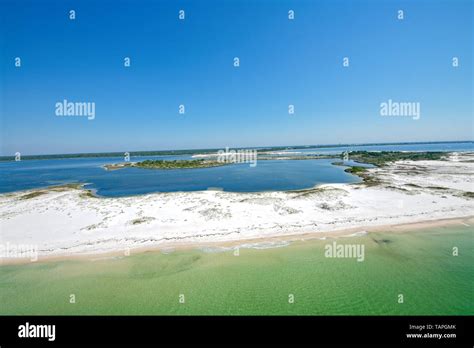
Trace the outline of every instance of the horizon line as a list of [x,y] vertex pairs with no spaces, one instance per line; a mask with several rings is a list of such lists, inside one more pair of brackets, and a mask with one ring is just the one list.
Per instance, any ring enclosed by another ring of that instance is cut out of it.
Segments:
[[[317,148],[332,147],[361,146],[382,145],[404,145],[429,144],[452,143],[473,143],[474,139],[472,140],[460,140],[438,141],[415,141],[393,142],[354,143],[323,144],[293,145],[275,145],[261,146],[233,147],[227,146],[227,148],[256,149],[289,148],[298,148],[296,149],[319,147]],[[96,152],[82,152],[60,153],[36,154],[21,154],[22,157],[28,157],[37,156],[41,157],[52,156],[63,156],[86,155],[117,154],[123,154],[123,151],[98,151]],[[195,152],[201,150],[206,151],[218,150],[222,148],[190,148],[186,149],[176,149],[154,150],[140,150],[124,151],[131,154],[134,153],[143,153],[152,152],[156,153],[163,152]],[[0,159],[11,158],[15,158],[15,154],[11,155],[0,155]]]

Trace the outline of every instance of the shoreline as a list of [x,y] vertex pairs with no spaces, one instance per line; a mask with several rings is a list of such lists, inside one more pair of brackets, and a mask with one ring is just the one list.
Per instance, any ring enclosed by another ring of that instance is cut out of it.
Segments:
[[[448,141],[418,141],[394,142],[354,143],[332,144],[295,145],[281,145],[265,146],[241,147],[244,149],[255,149],[263,151],[277,151],[296,150],[316,148],[319,149],[349,147],[380,146],[399,146],[422,145],[451,144],[473,144],[474,140],[450,140]],[[112,152],[106,151],[104,152],[66,153],[62,154],[31,154],[22,156],[23,160],[63,159],[97,158],[102,157],[123,158],[124,153],[115,151]],[[183,154],[188,155],[213,152],[217,152],[221,148],[206,148],[204,149],[158,150],[145,150],[129,151],[132,155],[141,157],[148,156],[174,156]],[[15,161],[15,156],[5,155],[0,155],[0,162],[11,162]]]
[[[84,187],[92,184],[88,182],[67,182],[60,184],[55,184],[11,191],[0,192],[0,197],[3,196],[15,195],[21,193],[32,193],[37,191],[60,190],[71,188],[85,190],[95,197],[104,199],[109,198],[122,198],[142,196],[153,194],[180,193],[203,192],[211,190],[211,187],[207,190],[175,191],[163,191],[149,192],[125,196],[104,196],[97,194],[97,190]],[[331,163],[333,166],[348,167],[344,171],[359,179],[359,182],[344,183],[344,185],[357,185],[365,182],[367,177],[364,172],[352,172],[347,169],[359,166],[365,169],[376,168],[379,166],[357,159],[351,159],[357,166],[340,161]],[[282,192],[286,193],[299,192],[318,188],[327,185],[339,185],[343,183],[329,184],[320,183],[315,185],[297,189],[275,190],[276,189],[253,191],[224,191],[226,192],[240,194],[253,194],[265,192],[274,193]],[[140,162],[121,162],[101,165],[100,167],[107,171],[114,171],[129,167],[135,167],[143,169],[151,169],[170,170],[167,168],[158,168],[136,167]],[[308,155],[304,160],[308,160],[331,159],[340,160],[340,156],[335,154],[329,155],[318,155],[314,158]],[[260,160],[302,160],[294,157],[276,157],[274,158],[264,158]],[[416,153],[418,152],[429,153],[433,151],[415,150],[405,151],[393,151],[396,152]],[[222,166],[218,166],[185,168],[170,168],[173,169],[204,169]],[[456,151],[441,151],[447,156],[444,158],[450,158]],[[474,157],[474,151],[464,151],[459,154]],[[198,154],[191,157],[197,156],[214,157],[218,154]],[[231,165],[236,163],[226,163],[222,165]],[[381,151],[367,151],[376,153]],[[174,160],[173,162],[180,162],[181,160]],[[186,162],[192,162],[192,160],[184,160]],[[434,144],[437,142],[429,142],[429,144]],[[458,141],[453,141],[448,143],[455,143]],[[397,162],[402,162],[407,160],[401,160]],[[62,160],[68,158],[58,158]],[[392,145],[388,143],[385,145]],[[412,144],[418,144],[417,142]]]
[[121,254],[126,250],[145,251],[158,249],[208,247],[232,247],[247,243],[288,241],[339,235],[343,233],[392,229],[401,229],[408,224],[411,228],[459,219],[470,221],[474,211],[474,153],[468,153],[444,160],[406,160],[388,163],[382,167],[369,168],[363,172],[370,180],[353,184],[322,184],[309,189],[239,193],[215,190],[152,193],[125,197],[98,197],[81,183],[4,194],[0,194],[0,225],[2,232],[0,248],[0,263],[5,264],[16,257],[29,256],[26,251],[31,251],[41,259],[93,255]]
[[[169,253],[194,250],[205,252],[201,249],[210,248],[215,248],[217,252],[224,252],[239,249],[254,248],[260,244],[276,242],[286,242],[288,246],[296,242],[305,242],[317,239],[320,240],[356,237],[358,233],[368,234],[369,233],[384,233],[388,232],[393,233],[422,232],[427,229],[445,227],[456,225],[462,225],[466,227],[473,227],[474,232],[474,215],[455,218],[422,221],[390,225],[352,227],[346,229],[323,232],[312,232],[300,234],[293,234],[245,239],[239,240],[232,240],[220,242],[196,242],[170,243],[153,246],[132,248],[128,250],[123,249],[111,251],[92,253],[66,254],[39,256],[37,261],[32,261],[27,258],[0,258],[0,267],[12,265],[36,264],[53,262],[70,261],[97,261],[105,259],[118,258],[147,253],[161,252],[162,253]],[[262,249],[283,247],[281,246],[269,246]]]

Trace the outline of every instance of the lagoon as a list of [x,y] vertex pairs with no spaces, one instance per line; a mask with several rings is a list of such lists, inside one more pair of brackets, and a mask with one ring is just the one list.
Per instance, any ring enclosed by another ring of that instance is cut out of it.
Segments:
[[[300,160],[259,160],[256,167],[251,167],[249,163],[243,163],[211,168],[164,170],[153,170],[138,168],[126,168],[116,171],[107,171],[101,166],[123,161],[123,158],[113,157],[100,157],[96,158],[72,158],[0,162],[0,193],[4,193],[70,183],[86,183],[86,188],[94,190],[99,195],[107,197],[117,197],[158,192],[195,191],[214,189],[236,192],[280,191],[304,189],[320,184],[337,183],[350,183],[359,182],[360,178],[344,172],[344,167],[331,165],[336,159]],[[371,145],[322,148],[308,148],[288,151],[289,154],[321,154],[338,156],[344,151],[359,150],[382,151],[473,151],[473,142],[462,143],[387,145]],[[132,157],[130,161],[157,160],[192,160],[192,155],[180,155],[178,156],[148,156]]]
[[117,162],[116,158],[103,159],[99,158],[82,158],[80,159],[42,160],[1,163],[3,175],[0,184],[0,192],[8,192],[69,183],[87,183],[86,188],[95,190],[98,195],[109,197],[118,197],[157,192],[196,191],[212,189],[219,189],[236,192],[250,192],[276,190],[292,190],[301,189],[324,183],[348,183],[360,181],[358,177],[344,172],[344,167],[332,165],[333,159],[311,160],[273,160],[259,161],[257,167],[250,167],[248,163],[236,164],[218,167],[193,169],[160,170],[136,168],[126,168],[114,171],[108,171],[101,167],[104,164]]

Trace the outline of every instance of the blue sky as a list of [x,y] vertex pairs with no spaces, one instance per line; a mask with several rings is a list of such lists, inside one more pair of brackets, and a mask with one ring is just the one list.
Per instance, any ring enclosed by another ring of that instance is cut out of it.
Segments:
[[[27,154],[240,147],[280,145],[419,141],[473,140],[473,6],[471,1],[374,1],[337,1],[215,0],[187,1],[177,0],[155,1],[24,1],[2,0],[0,4],[1,122],[0,155],[12,155],[17,151]],[[420,102],[421,117],[416,121],[408,117],[381,117],[379,104],[388,100]],[[84,117],[59,117],[55,115],[55,104],[65,99],[74,102],[94,102],[96,106],[95,120]],[[131,68],[123,67],[123,57],[131,57]],[[342,57],[350,57],[350,67],[342,67]],[[178,20],[179,9],[185,9],[186,20]],[[405,20],[397,20],[398,9],[404,9]],[[180,103],[187,107],[184,116],[177,113]],[[288,115],[288,104],[295,104],[295,115]],[[233,67],[233,57],[240,57],[240,68]],[[452,57],[459,57],[459,67],[452,68]],[[68,18],[71,8],[77,12],[73,22]],[[288,20],[289,9],[295,10],[295,20]],[[15,57],[21,57],[22,67],[15,67]]]

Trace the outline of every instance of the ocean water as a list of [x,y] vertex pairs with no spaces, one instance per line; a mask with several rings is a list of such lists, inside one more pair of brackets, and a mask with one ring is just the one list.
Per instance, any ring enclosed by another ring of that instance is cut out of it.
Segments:
[[[437,315],[474,315],[474,230],[472,226],[452,226],[402,232],[377,232],[335,239],[309,240],[275,248],[241,248],[237,257],[231,250],[206,252],[201,250],[152,252],[106,259],[36,263],[21,265],[5,265],[0,267],[0,315],[12,314],[37,315],[48,314],[79,315],[144,315],[148,314],[183,315]],[[328,258],[324,256],[325,245],[336,243],[365,245],[364,261],[358,262],[352,258]],[[69,303],[70,293],[76,296],[76,304]],[[459,256],[453,256],[453,247],[459,247]],[[399,294],[403,294],[403,303],[398,303]],[[294,295],[294,303],[289,303],[289,295]],[[185,302],[179,303],[181,293]]]
[[100,167],[106,163],[116,163],[118,159],[107,159],[95,158],[93,159],[31,160],[27,161],[0,163],[2,174],[0,181],[0,192],[7,192],[70,183],[87,183],[87,188],[96,190],[98,195],[110,197],[126,196],[154,192],[190,191],[205,190],[210,188],[236,192],[248,192],[278,190],[290,190],[307,188],[322,183],[347,183],[358,182],[360,178],[344,172],[344,167],[331,165],[332,159],[296,161],[288,160],[277,160],[259,161],[257,167],[250,167],[248,163],[235,164],[219,167],[196,169],[156,170],[137,168],[128,168],[112,171],[107,171]]
[[[279,190],[292,190],[308,188],[318,184],[333,183],[350,183],[360,181],[358,177],[345,173],[343,167],[331,165],[333,159],[295,161],[289,160],[273,160],[259,161],[255,168],[246,163],[211,168],[170,170],[151,170],[136,168],[128,168],[108,172],[101,167],[105,164],[121,162],[122,158],[85,158],[42,160],[28,160],[17,162],[0,162],[0,193],[71,183],[86,183],[88,188],[94,189],[99,195],[113,197],[160,192],[207,190],[213,188],[236,192],[249,192]],[[289,152],[303,153],[338,154],[346,150],[435,151],[473,151],[473,143],[445,143],[447,144],[387,145],[294,150]],[[132,158],[132,161],[151,159],[163,159],[167,160],[190,159],[190,154],[180,156],[152,156]]]
[[339,154],[345,151],[412,151],[416,152],[425,151],[458,152],[470,152],[474,151],[474,142],[461,142],[459,143],[439,143],[417,144],[389,145],[391,144],[383,145],[357,145],[351,146],[311,148],[292,150],[289,151],[301,152],[303,154]]

